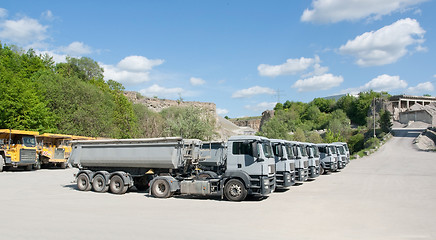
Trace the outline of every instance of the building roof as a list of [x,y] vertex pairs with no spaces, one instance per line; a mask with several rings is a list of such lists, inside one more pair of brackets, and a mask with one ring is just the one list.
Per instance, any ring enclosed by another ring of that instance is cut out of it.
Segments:
[[393,101],[397,101],[401,99],[405,99],[418,100],[425,100],[436,101],[436,97],[419,96],[406,95],[402,94],[404,95],[395,95],[389,98],[391,99],[388,100]]

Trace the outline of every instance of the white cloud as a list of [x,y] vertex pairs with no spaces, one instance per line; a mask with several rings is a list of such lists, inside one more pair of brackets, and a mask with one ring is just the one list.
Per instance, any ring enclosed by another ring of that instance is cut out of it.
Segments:
[[53,13],[49,10],[46,11],[42,13],[41,12],[41,16],[42,18],[50,21],[54,19],[54,17]]
[[111,79],[124,84],[137,84],[146,82],[150,80],[149,73],[150,72],[134,72],[121,69],[116,67],[117,66],[102,64],[104,63],[99,63],[100,66],[104,68],[104,76],[105,80],[107,80]]
[[329,73],[330,74],[327,74],[319,75],[304,79],[301,79],[295,82],[292,86],[292,88],[297,88],[299,92],[312,91],[322,90],[326,90],[340,85],[344,80],[342,76],[335,76]]
[[159,98],[177,98],[181,96],[186,96],[191,95],[193,94],[187,91],[182,88],[168,88],[162,87],[156,84],[153,85],[147,88],[143,89],[139,91],[142,95],[149,97],[153,97],[156,96]]
[[191,77],[190,79],[190,83],[194,86],[197,86],[202,85],[206,83],[206,81],[200,78]]
[[278,102],[261,102],[261,103],[254,105],[247,105],[243,107],[245,108],[254,111],[261,111],[270,110],[274,108],[277,103]]
[[106,65],[102,63],[99,63],[104,69],[105,80],[111,79],[116,81],[127,85],[132,84],[137,84],[146,82],[150,80],[150,72],[154,66],[157,66],[163,63],[165,61],[159,59],[155,60],[151,60],[145,57],[139,56],[128,56],[120,61],[116,66],[112,65]]
[[419,83],[417,86],[413,87],[409,87],[407,90],[408,92],[413,93],[425,93],[434,91],[434,87],[432,83],[430,82],[425,82],[423,83]]
[[92,51],[91,47],[88,46],[82,42],[78,42],[76,41],[74,42],[73,42],[69,45],[65,47],[60,47],[58,50],[58,51],[66,54],[71,56],[75,56],[77,55],[79,56],[88,54],[92,53]]
[[276,94],[276,91],[270,88],[257,86],[256,86],[246,89],[239,90],[235,92],[232,94],[232,98],[246,98],[251,97],[255,95],[266,94],[271,95]]
[[338,50],[343,54],[351,55],[357,58],[356,63],[361,66],[378,66],[388,64],[395,62],[409,52],[407,48],[408,46],[417,44],[418,46],[424,42],[423,38],[425,31],[420,26],[418,22],[414,19],[406,18],[384,27],[376,31],[367,32],[361,35],[341,46]]
[[284,63],[279,65],[275,65],[261,64],[257,68],[261,76],[275,77],[281,75],[294,75],[303,72],[315,63],[315,59],[311,58],[306,58],[302,57],[299,59],[289,59]]
[[[47,33],[48,26],[46,26],[41,24],[36,20],[28,17],[24,17],[18,20],[10,20],[0,21],[0,39],[5,39],[14,43],[22,45],[32,45],[36,46],[48,38]],[[3,15],[5,14],[3,10]]]
[[366,18],[375,19],[379,19],[383,16],[396,11],[405,11],[409,9],[413,6],[428,0],[349,0],[312,0],[312,9],[306,9],[301,16],[301,21],[305,22],[328,23],[333,23],[345,20],[353,21]]
[[137,72],[149,71],[150,70],[155,66],[161,65],[164,61],[165,60],[157,59],[153,60],[142,56],[128,56],[122,60],[117,64],[118,68],[130,71]]
[[226,109],[216,108],[216,111],[218,115],[224,115],[228,113],[229,111]]
[[389,91],[397,89],[403,89],[407,87],[407,82],[403,80],[401,80],[399,76],[392,76],[385,74],[378,76],[370,81],[364,85],[356,88],[350,88],[343,91],[342,92],[344,93],[357,94],[364,91],[368,91],[371,90],[379,92],[380,91]]
[[6,18],[8,15],[8,11],[6,9],[2,8],[0,8],[0,18]]

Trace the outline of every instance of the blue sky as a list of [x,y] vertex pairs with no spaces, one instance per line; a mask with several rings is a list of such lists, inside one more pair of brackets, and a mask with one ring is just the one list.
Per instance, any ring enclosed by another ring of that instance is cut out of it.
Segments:
[[434,0],[310,0],[274,1],[66,1],[37,1],[7,0],[0,3],[0,41],[4,44],[17,45],[25,49],[32,48],[39,53],[49,53],[58,62],[65,61],[66,56],[92,58],[105,68],[105,78],[121,82],[127,90],[137,91],[146,96],[191,101],[215,102],[219,115],[232,117],[257,116],[267,109],[272,109],[277,101],[283,102],[287,100],[309,102],[314,98],[346,93],[355,93],[372,89],[376,91],[387,91],[392,94],[435,95],[436,73],[436,5]]

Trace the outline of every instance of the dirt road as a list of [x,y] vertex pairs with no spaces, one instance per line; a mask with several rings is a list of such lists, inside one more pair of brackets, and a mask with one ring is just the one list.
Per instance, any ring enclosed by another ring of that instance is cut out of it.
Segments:
[[82,192],[77,190],[71,182],[77,169],[6,172],[0,173],[0,239],[191,239],[369,239],[436,239],[436,152],[418,152],[411,143],[420,131],[410,130],[397,130],[396,135],[376,153],[371,156],[352,161],[342,172],[321,176],[313,181],[292,187],[287,191],[274,193],[268,199],[247,201],[238,203],[204,198],[185,198],[155,199],[142,192],[131,192],[120,196],[107,193]]

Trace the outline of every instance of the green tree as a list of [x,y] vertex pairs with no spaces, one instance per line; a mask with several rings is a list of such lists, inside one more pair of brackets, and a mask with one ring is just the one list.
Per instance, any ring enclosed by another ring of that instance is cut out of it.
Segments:
[[164,136],[181,136],[185,138],[192,138],[204,140],[209,140],[213,138],[216,134],[214,131],[215,127],[215,122],[212,116],[202,111],[202,109],[191,106],[187,107],[170,107],[162,110],[161,114],[164,119],[166,119],[164,130]]
[[306,137],[304,131],[301,129],[296,129],[296,130],[292,136],[292,139],[293,141],[306,142]]
[[92,79],[103,79],[104,75],[103,74],[104,70],[97,62],[91,59],[86,57],[81,57],[80,59],[68,57],[66,59],[66,63],[58,63],[56,66],[56,71],[66,77],[77,77],[85,81],[88,81]]
[[311,103],[308,104],[313,105],[314,105],[318,107],[321,112],[328,113],[332,112],[334,109],[335,103],[336,103],[334,99],[316,98],[314,99],[313,99]]
[[360,133],[357,133],[349,138],[347,142],[349,146],[350,151],[351,153],[355,153],[363,149],[364,149],[364,134]]
[[392,118],[391,113],[388,111],[382,110],[380,114],[380,118],[379,121],[380,127],[383,132],[388,133],[391,131],[393,125],[391,120]]
[[306,139],[308,142],[315,143],[322,143],[323,141],[322,136],[321,138],[320,134],[315,131],[312,131],[307,134]]
[[133,104],[133,108],[135,115],[137,119],[137,123],[136,125],[137,129],[134,132],[134,136],[132,137],[139,138],[145,138],[162,137],[164,133],[164,129],[165,125],[164,124],[165,120],[161,114],[154,112],[150,110],[145,106],[141,104]]
[[31,78],[36,72],[46,69],[47,65],[38,57],[32,49],[25,52],[17,50],[13,50],[9,47],[0,43],[0,128],[8,128],[43,131],[49,131],[54,129],[54,120],[53,115],[47,106],[44,97],[40,95],[37,87]]

